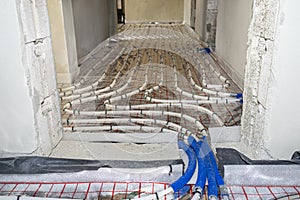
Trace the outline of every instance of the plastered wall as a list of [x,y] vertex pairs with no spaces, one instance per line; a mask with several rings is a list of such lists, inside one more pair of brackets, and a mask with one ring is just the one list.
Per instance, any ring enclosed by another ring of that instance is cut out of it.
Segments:
[[297,106],[300,102],[298,96],[298,91],[300,91],[298,74],[300,73],[299,67],[300,63],[299,60],[300,50],[295,45],[299,42],[300,27],[295,25],[300,20],[297,8],[300,6],[300,2],[296,0],[287,0],[274,1],[255,1],[254,8],[255,15],[252,21],[249,36],[249,44],[245,82],[244,102],[244,110],[242,132],[244,136],[244,140],[252,149],[255,157],[259,158],[290,159],[293,152],[300,149],[299,143],[300,139],[299,131],[300,127],[300,108]]
[[205,40],[206,28],[205,23],[206,25],[206,16],[207,0],[197,0],[196,3],[196,13],[195,28],[195,32],[200,35],[199,36],[200,40],[204,41]]
[[191,24],[191,5],[192,1],[191,3],[192,0],[184,0],[184,23],[190,26]]
[[196,1],[196,22],[195,29],[196,33],[198,33],[201,40],[206,43],[207,46],[213,50],[215,50],[215,45],[217,21],[218,7],[218,0],[198,0],[200,1]]
[[246,61],[246,56],[248,36],[248,31],[252,14],[252,0],[228,0],[224,1],[219,1],[218,10],[217,24],[216,41],[216,52],[219,57],[228,65],[226,70],[241,88],[243,87],[243,83],[245,71]]
[[146,22],[153,21],[164,22],[177,21],[182,22],[184,19],[184,0],[129,0],[125,0],[125,14],[126,22]]
[[37,147],[37,141],[33,139],[37,137],[34,127],[34,117],[33,106],[30,99],[29,89],[26,84],[27,80],[25,74],[25,70],[22,64],[22,54],[20,46],[21,44],[21,31],[20,33],[18,18],[15,1],[1,1],[0,6],[7,9],[1,9],[0,12],[1,17],[0,20],[1,27],[6,27],[6,31],[1,31],[2,48],[0,48],[0,64],[1,68],[0,79],[0,89],[1,93],[0,108],[0,134],[1,138],[0,143],[0,158],[6,153],[14,153],[21,150],[25,153],[32,153]]
[[72,83],[76,77],[79,71],[77,59],[77,53],[75,35],[73,16],[72,4],[72,0],[47,0],[48,10],[50,21],[51,33],[53,50],[54,54],[55,65],[59,83]]
[[0,5],[3,9],[0,12],[1,17],[0,22],[2,27],[6,27],[6,31],[1,31],[0,34],[3,42],[0,48],[0,65],[2,71],[0,81],[1,92],[0,113],[0,156],[29,155],[49,155],[54,147],[60,140],[62,136],[61,122],[59,108],[59,100],[56,85],[56,76],[54,67],[48,18],[46,1],[25,1],[18,0],[14,1],[1,1]]
[[73,6],[74,22],[76,39],[78,59],[79,59],[88,54],[92,50],[100,43],[109,37],[110,31],[109,27],[109,23],[110,17],[114,18],[113,13],[109,11],[110,6],[108,5],[110,1],[106,0],[89,0],[88,2],[85,0],[72,0]]
[[272,155],[276,158],[284,158],[286,159],[291,157],[293,152],[300,150],[300,136],[299,132],[300,128],[300,107],[298,106],[300,102],[298,93],[300,90],[299,78],[300,70],[300,60],[299,62],[300,50],[294,44],[300,44],[300,27],[296,25],[300,20],[299,11],[300,2],[296,0],[289,0],[287,1],[281,1],[278,22],[277,36],[275,39],[274,63],[272,68],[271,81],[271,92],[267,93],[270,99],[269,119],[269,123],[266,124],[267,146]]

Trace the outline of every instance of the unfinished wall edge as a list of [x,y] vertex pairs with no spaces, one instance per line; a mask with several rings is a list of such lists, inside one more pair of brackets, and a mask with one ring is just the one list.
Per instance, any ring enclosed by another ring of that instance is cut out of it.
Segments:
[[69,72],[71,75],[71,83],[74,83],[75,79],[79,73],[79,71],[77,53],[76,38],[75,33],[73,8],[71,0],[66,1],[66,0],[62,2],[63,19],[63,23],[65,28],[65,38],[67,53]]
[[245,72],[244,95],[244,102],[242,120],[242,140],[251,150],[253,154],[252,156],[257,159],[268,159],[273,158],[266,147],[265,140],[265,128],[268,121],[267,108],[267,98],[266,94],[269,90],[270,80],[270,73],[273,62],[274,39],[276,35],[276,31],[278,14],[279,2],[276,0],[255,0],[253,4],[253,14],[248,35],[247,63]]
[[22,51],[22,64],[26,72],[27,86],[30,91],[30,97],[32,102],[34,114],[34,123],[33,125],[36,131],[36,137],[31,139],[36,141],[37,145],[31,153],[17,152],[12,155],[30,155],[49,156],[52,150],[62,138],[62,128],[59,95],[57,88],[56,73],[54,65],[54,58],[53,58],[49,23],[46,0],[34,2],[16,0],[17,10],[19,17],[19,22],[20,30],[24,36],[22,39],[21,47]]

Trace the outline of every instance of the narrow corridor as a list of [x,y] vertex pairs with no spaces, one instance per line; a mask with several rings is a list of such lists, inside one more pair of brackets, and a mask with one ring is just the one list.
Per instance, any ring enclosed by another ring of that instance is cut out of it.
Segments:
[[[213,55],[208,52],[195,37],[194,32],[187,26],[180,24],[127,24],[122,27],[122,32],[110,38],[101,44],[82,60],[80,66],[81,72],[74,85],[68,86],[60,85],[65,136],[69,142],[80,134],[80,141],[110,142],[110,133],[123,134],[135,134],[135,137],[125,140],[121,137],[111,139],[115,142],[138,143],[147,143],[154,139],[155,135],[165,133],[171,135],[196,133],[200,137],[208,134],[208,127],[239,126],[242,112],[240,90],[226,75]],[[142,138],[147,133],[147,142]],[[164,142],[171,142],[166,138]],[[161,139],[156,143],[163,143]],[[55,150],[54,155],[59,156]]]

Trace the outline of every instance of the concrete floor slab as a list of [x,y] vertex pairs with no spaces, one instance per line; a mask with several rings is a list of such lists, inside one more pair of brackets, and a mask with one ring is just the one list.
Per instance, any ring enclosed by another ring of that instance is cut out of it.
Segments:
[[155,144],[145,144],[121,143],[105,143],[74,141],[61,141],[51,154],[51,157],[66,158],[76,159],[113,160],[129,160],[140,161],[163,160],[173,160],[180,159],[177,143]]

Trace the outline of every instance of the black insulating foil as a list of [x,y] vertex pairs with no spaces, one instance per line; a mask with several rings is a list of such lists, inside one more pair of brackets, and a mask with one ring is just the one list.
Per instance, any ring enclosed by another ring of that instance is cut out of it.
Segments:
[[40,157],[12,157],[8,158],[0,158],[0,174],[33,174],[56,173],[64,173],[77,172],[85,170],[97,170],[100,168],[152,168],[164,166],[169,166],[182,164],[184,166],[184,162],[180,159],[176,160],[168,160],[146,161],[135,161],[113,160],[91,160],[69,159],[56,158]]
[[218,164],[219,170],[220,170],[222,175],[224,175],[224,165],[288,165],[295,164],[300,165],[300,160],[295,159],[289,160],[252,160],[243,154],[236,150],[232,148],[216,148]]
[[300,151],[298,151],[294,152],[294,154],[292,156],[292,160],[300,160]]

